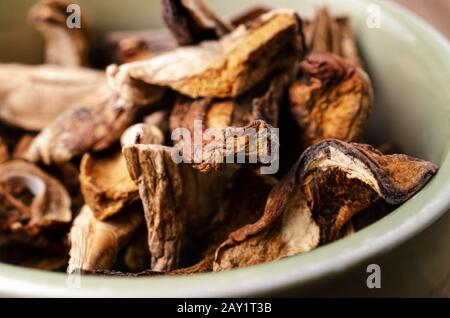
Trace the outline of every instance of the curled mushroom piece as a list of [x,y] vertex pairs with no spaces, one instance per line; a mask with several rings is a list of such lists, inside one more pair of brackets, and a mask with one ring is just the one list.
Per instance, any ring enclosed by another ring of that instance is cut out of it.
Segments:
[[88,69],[63,67],[54,65],[28,66],[16,64],[0,64],[0,118],[11,125],[27,130],[40,131],[55,120],[60,114],[76,106],[76,102],[81,98],[96,91],[99,86],[104,85],[106,81],[104,73]]
[[90,43],[89,42],[89,33],[84,13],[80,21],[81,25],[76,27],[68,27],[69,15],[71,14],[70,7],[74,1],[64,0],[42,0],[30,9],[28,16],[28,21],[42,33],[46,41],[46,63],[67,66],[85,66],[89,64]]
[[152,259],[152,271],[169,271],[177,268],[180,261],[181,249],[190,242],[191,238],[207,225],[217,210],[222,198],[226,182],[230,176],[226,172],[207,175],[194,170],[190,165],[174,163],[173,154],[175,149],[158,145],[127,145],[123,150],[130,175],[139,187],[140,197],[143,203],[149,236],[149,247]]
[[365,72],[338,56],[328,53],[316,53],[312,52],[300,65],[300,78],[290,86],[289,92],[291,103],[291,113],[302,130],[301,142],[304,148],[326,139],[332,138],[348,142],[359,141],[371,112],[373,101],[373,93],[370,79]]
[[87,270],[109,270],[114,263],[121,248],[123,248],[130,240],[143,222],[143,214],[140,204],[134,204],[117,215],[105,221],[100,221],[95,218],[93,212],[88,206],[84,206],[81,212],[75,220],[70,233],[70,240],[71,244],[69,265],[67,271],[69,274]]
[[[196,100],[184,97],[178,98],[170,116],[170,126],[172,131],[181,128],[187,128],[191,133],[191,138],[183,136],[182,140],[176,142],[176,147],[181,150],[182,155],[191,161],[196,163],[195,167],[205,172],[221,169],[226,159],[241,156],[245,163],[261,164],[260,159],[269,156],[272,142],[278,143],[277,135],[272,133],[274,127],[278,127],[279,116],[286,89],[293,77],[289,70],[276,74],[241,96],[234,99],[217,99],[205,98]],[[201,160],[195,159],[195,154],[186,143],[187,141],[194,146],[196,135],[200,133],[204,135]],[[267,148],[262,146],[267,144]]]
[[[121,211],[125,206],[139,198],[138,188],[134,181],[130,178],[127,168],[126,162],[121,150],[113,150],[105,153],[93,154],[86,153],[83,157],[81,162],[80,175],[81,189],[86,203],[92,210],[95,216],[99,220],[104,220]],[[123,143],[138,144],[142,143],[147,144],[162,144],[164,140],[162,133],[157,127],[143,124],[139,124],[129,128],[122,137]]]
[[356,41],[350,25],[350,19],[347,17],[332,17],[327,8],[323,7],[316,11],[313,21],[305,23],[305,35],[308,47],[313,52],[332,53],[344,58],[357,67],[362,67],[361,59],[356,45]]
[[44,230],[60,225],[69,223],[72,219],[71,204],[71,200],[66,190],[60,182],[42,171],[34,165],[21,161],[11,161],[4,164],[0,165],[0,230],[12,233],[22,233],[27,236],[35,236],[39,234]]
[[132,103],[121,98],[117,94],[106,87],[101,87],[94,93],[79,102],[77,107],[62,114],[48,127],[37,136],[24,156],[28,160],[34,162],[42,162],[46,164],[66,162],[77,156],[89,151],[97,152],[108,148],[118,141],[125,130],[135,122],[143,108],[148,107],[161,98],[164,90],[155,95],[151,94],[145,98],[141,95]]
[[223,20],[218,16],[201,0],[161,0],[162,6],[163,17],[167,27],[173,34],[180,45],[189,45],[198,43],[205,40],[209,40],[218,39],[231,32],[232,26]]
[[258,222],[244,227],[232,233],[217,251],[213,269],[219,271],[266,262],[309,251],[321,244],[329,243],[342,236],[344,228],[355,214],[363,210],[380,198],[391,204],[401,204],[421,189],[437,170],[437,166],[431,163],[403,155],[384,155],[368,145],[351,144],[335,140],[326,140],[310,148],[305,152],[286,178],[272,190],[267,202],[264,214]]
[[212,97],[221,98],[238,96],[256,85],[276,70],[292,67],[303,51],[301,38],[302,34],[299,17],[292,11],[273,11],[262,16],[247,26],[241,26],[228,35],[217,41],[203,42],[196,46],[184,47],[154,57],[144,61],[126,64],[119,66],[110,66],[108,72],[110,85],[126,99],[130,94],[130,85],[136,81],[147,84],[151,88],[165,86],[192,98],[203,97]]

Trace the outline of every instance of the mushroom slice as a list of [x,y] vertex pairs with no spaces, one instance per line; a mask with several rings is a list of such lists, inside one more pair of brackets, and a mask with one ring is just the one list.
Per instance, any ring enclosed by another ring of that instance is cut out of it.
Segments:
[[56,119],[63,112],[73,107],[80,98],[95,92],[98,86],[104,85],[106,81],[104,73],[84,68],[73,68],[50,65],[38,66],[28,66],[16,64],[0,64],[0,119],[12,125],[26,130],[39,131],[43,129]]
[[149,247],[152,259],[152,271],[169,271],[177,268],[180,261],[180,253],[183,247],[190,242],[191,238],[209,223],[221,202],[228,173],[215,173],[208,175],[200,173],[187,164],[176,164],[173,158],[176,149],[157,145],[127,145],[123,150],[131,177],[138,184],[140,196],[143,203],[149,236]]
[[155,30],[132,32],[113,32],[108,34],[105,41],[106,43],[107,51],[111,53],[109,60],[113,63],[121,64],[133,62],[146,59],[151,57],[174,49],[178,47],[178,43],[169,31],[165,30]]
[[363,210],[380,198],[391,204],[401,204],[419,191],[437,170],[437,166],[431,163],[403,155],[395,155],[385,156],[370,146],[359,144],[351,144],[335,140],[326,140],[310,148],[305,152],[286,178],[272,190],[267,202],[264,214],[259,221],[233,232],[217,251],[214,266],[215,271],[248,266],[306,252],[341,237],[345,232],[344,228],[355,214]]
[[29,12],[28,17],[28,21],[38,30],[42,33],[46,41],[46,63],[68,66],[84,66],[89,64],[88,60],[90,51],[89,34],[85,16],[83,15],[81,21],[81,27],[69,28],[67,24],[70,12],[67,10],[74,1],[64,0],[41,0],[38,4],[34,5]]
[[328,53],[316,53],[312,52],[300,65],[300,77],[290,88],[289,92],[291,103],[291,113],[302,130],[301,142],[304,148],[326,139],[332,138],[342,140],[347,142],[356,141],[360,139],[371,112],[373,101],[373,94],[371,82],[366,73],[342,58],[336,55]]
[[[106,87],[101,87],[93,94],[80,101],[77,108],[72,109],[62,114],[48,127],[39,134],[34,141],[25,155],[26,159],[33,162],[37,162],[41,161],[46,164],[66,162],[77,156],[89,151],[97,152],[108,148],[119,140],[122,134],[129,126],[135,122],[143,108],[150,106],[156,101],[162,97],[163,91],[158,94],[149,96],[145,98],[142,96],[138,98],[132,103],[122,99],[117,94]],[[138,99],[142,104],[136,103]]]
[[219,39],[223,36],[231,32],[232,26],[228,23],[224,21],[218,16],[201,0],[162,0],[162,7],[163,17],[166,25],[175,37],[180,45],[189,45],[198,43],[205,40],[210,40]]
[[48,175],[32,164],[21,161],[11,161],[0,166],[0,230],[3,231],[24,233],[24,235],[36,236],[43,230],[57,225],[69,223],[72,219],[71,208],[71,200],[66,190],[59,181]]
[[316,11],[315,15],[313,20],[305,25],[305,33],[307,44],[310,50],[314,52],[331,53],[341,56],[357,67],[362,67],[361,59],[356,45],[356,41],[350,25],[350,19],[347,17],[332,17],[327,8],[323,7]]
[[[191,151],[187,158],[196,163],[195,167],[205,172],[221,169],[225,160],[233,155],[234,150],[236,156],[240,154],[245,156],[246,162],[250,162],[249,157],[254,156],[257,160],[267,154],[262,152],[265,148],[251,147],[249,134],[239,134],[238,132],[254,131],[258,143],[258,137],[265,137],[263,130],[272,131],[273,127],[277,127],[281,108],[281,104],[285,96],[286,89],[293,77],[291,72],[282,72],[276,74],[240,97],[233,99],[215,99],[205,98],[195,100],[181,96],[176,102],[170,117],[171,130],[174,131],[178,128],[186,128],[191,132],[190,145],[195,143],[196,134],[200,133],[204,134],[203,147],[204,151],[201,162],[194,161]],[[182,150],[186,144],[186,139],[176,142],[176,146]],[[208,131],[212,132],[213,128],[216,132],[213,139],[207,136]],[[201,126],[197,126],[196,121],[201,122]],[[264,142],[270,143],[272,139]]]
[[86,270],[110,270],[115,261],[118,253],[129,241],[143,222],[143,216],[142,209],[139,204],[134,204],[119,214],[105,221],[100,221],[96,219],[92,211],[88,206],[84,206],[81,212],[75,220],[70,233],[70,239],[71,245],[69,266],[67,270],[69,274]]
[[303,50],[301,38],[302,34],[299,17],[292,11],[273,11],[260,17],[248,26],[241,26],[228,35],[217,41],[203,42],[197,46],[183,47],[164,54],[159,55],[144,61],[126,64],[119,66],[110,66],[108,73],[111,85],[123,96],[129,96],[130,92],[129,85],[135,81],[139,81],[150,86],[166,86],[185,95],[193,98],[202,97],[216,97],[221,98],[238,96],[253,87],[275,71],[281,69],[292,68],[298,57],[302,55]]
[[[104,220],[119,212],[128,204],[139,199],[138,188],[134,181],[130,178],[127,168],[126,162],[121,150],[111,152],[95,154],[85,154],[82,159],[80,176],[81,188],[86,204],[91,208],[96,218],[100,220]],[[134,144],[146,143],[151,144],[162,144],[164,140],[162,133],[157,127],[143,124],[138,124],[128,129],[122,137],[123,142]]]
[[8,147],[5,141],[0,137],[0,164],[1,164],[9,160],[10,157]]

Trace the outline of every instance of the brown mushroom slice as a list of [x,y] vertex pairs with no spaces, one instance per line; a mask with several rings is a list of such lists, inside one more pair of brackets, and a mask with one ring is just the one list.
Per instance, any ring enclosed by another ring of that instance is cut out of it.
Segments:
[[314,18],[310,23],[306,23],[305,31],[305,35],[308,47],[313,52],[332,53],[340,56],[346,59],[355,66],[362,67],[361,59],[356,45],[356,41],[350,25],[350,19],[347,17],[332,17],[327,8],[323,7],[316,11]]
[[111,56],[109,58],[110,62],[120,64],[133,62],[146,59],[151,57],[174,49],[178,47],[178,44],[171,33],[164,29],[165,30],[155,30],[127,32],[123,31],[113,32],[108,34],[105,41],[107,49]]
[[35,28],[41,32],[46,41],[45,59],[47,64],[52,64],[68,66],[85,66],[89,64],[90,45],[89,40],[89,32],[84,13],[81,18],[81,27],[68,28],[68,21],[70,13],[67,8],[74,2],[69,0],[41,0],[38,4],[34,5],[29,12],[28,16],[28,20]]
[[60,114],[75,106],[76,102],[82,97],[95,92],[98,87],[106,83],[104,72],[81,68],[73,68],[50,65],[36,66],[28,66],[16,64],[0,64],[0,119],[12,125],[26,130],[39,131],[43,129],[56,119]]
[[289,92],[291,103],[291,113],[302,130],[301,143],[304,148],[329,138],[342,140],[348,142],[359,141],[361,137],[371,112],[373,101],[373,92],[371,82],[366,73],[340,57],[329,53],[316,53],[312,52],[300,65],[300,78],[290,87]]
[[263,217],[257,222],[232,233],[217,251],[214,266],[215,271],[248,266],[294,255],[312,250],[321,244],[325,244],[342,236],[343,228],[354,215],[368,207],[380,198],[391,204],[401,204],[422,188],[437,170],[437,166],[431,163],[403,155],[384,155],[368,145],[351,144],[335,140],[326,140],[310,148],[305,152],[286,178],[273,189],[268,199]]
[[70,222],[72,218],[71,205],[71,200],[66,190],[60,182],[47,174],[32,164],[21,161],[11,161],[4,164],[0,165],[0,229],[3,231],[24,233],[24,235],[37,236],[42,230],[62,224],[66,224]]
[[198,43],[205,40],[211,40],[218,39],[231,32],[233,27],[227,22],[223,20],[218,16],[201,0],[162,0],[162,11],[165,24],[175,37],[180,45],[189,45]]
[[46,164],[66,162],[77,156],[89,151],[97,152],[108,148],[118,141],[125,130],[136,121],[140,113],[144,109],[151,108],[153,103],[159,100],[165,92],[161,91],[153,96],[153,91],[148,97],[140,96],[135,98],[134,103],[121,99],[117,94],[106,87],[101,87],[94,93],[78,103],[79,107],[69,110],[61,115],[48,127],[38,135],[25,155],[26,159],[33,162],[42,162]]
[[232,25],[237,26],[244,24],[250,23],[254,20],[267,13],[274,9],[270,7],[265,5],[257,5],[246,9],[233,16],[231,20]]
[[180,261],[180,251],[200,229],[207,225],[217,210],[222,198],[226,181],[228,177],[227,173],[215,173],[208,175],[200,173],[187,164],[178,164],[174,162],[173,157],[175,149],[158,145],[127,145],[123,150],[131,177],[139,186],[140,197],[143,203],[149,236],[149,247],[152,258],[152,271],[169,271],[177,268]]
[[144,61],[109,67],[108,72],[111,86],[126,97],[130,94],[130,84],[136,81],[148,84],[149,88],[157,86],[166,86],[185,95],[193,98],[202,97],[214,97],[221,98],[238,96],[253,87],[275,71],[280,69],[291,68],[303,51],[301,38],[302,34],[299,18],[294,11],[274,11],[264,15],[248,26],[241,26],[228,35],[217,41],[203,42],[196,46],[184,47],[154,57]]
[[119,214],[105,221],[100,221],[96,219],[92,211],[88,206],[84,206],[81,212],[75,220],[70,233],[70,239],[71,245],[69,266],[67,270],[69,274],[87,270],[110,270],[115,261],[118,253],[129,241],[143,222],[143,216],[142,209],[139,204],[134,204]]
[[153,124],[145,123],[140,123],[142,124],[137,124],[130,127],[125,131],[121,138],[121,144],[123,148],[128,145],[141,144],[151,144],[162,145],[164,142],[164,136],[160,128]]

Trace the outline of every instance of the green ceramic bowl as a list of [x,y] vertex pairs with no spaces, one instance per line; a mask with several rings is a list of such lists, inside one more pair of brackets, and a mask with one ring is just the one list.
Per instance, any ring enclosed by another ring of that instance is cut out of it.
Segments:
[[[447,41],[427,24],[412,14],[388,1],[369,0],[327,1],[334,12],[351,15],[360,46],[375,86],[376,106],[369,127],[369,140],[375,144],[385,141],[392,141],[400,145],[406,153],[435,162],[442,168],[423,190],[387,217],[354,235],[306,254],[268,264],[223,273],[197,275],[190,277],[165,277],[133,279],[82,277],[81,288],[68,288],[71,283],[64,274],[48,273],[0,264],[0,296],[51,296],[66,297],[79,296],[146,297],[161,296],[165,297],[283,295],[296,296],[450,296],[450,216],[447,212],[450,206],[449,114],[450,106],[450,47]],[[16,1],[2,0],[0,7],[0,62],[40,62],[42,44],[39,36],[24,23],[25,11],[33,1],[29,0]],[[88,1],[79,1],[91,17],[99,34],[107,30],[135,29],[161,26],[159,1],[127,0],[104,0]],[[245,6],[262,2],[275,6],[297,9],[304,14],[310,13],[319,2],[302,0],[268,1],[245,1]],[[366,284],[368,264],[378,264],[381,268],[381,289],[368,289]],[[224,14],[231,14],[242,9],[243,1],[234,0],[222,1],[207,1]],[[375,4],[381,9],[381,28],[370,29],[366,23],[371,6]]]

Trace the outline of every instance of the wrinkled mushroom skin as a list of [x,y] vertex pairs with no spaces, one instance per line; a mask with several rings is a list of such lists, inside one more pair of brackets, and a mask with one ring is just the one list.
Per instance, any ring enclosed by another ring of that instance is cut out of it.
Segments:
[[30,131],[40,131],[53,122],[60,114],[74,107],[81,98],[96,91],[98,87],[104,85],[106,81],[104,73],[84,68],[71,68],[52,65],[30,66],[15,64],[0,64],[0,118],[11,125]]
[[157,56],[144,61],[126,64],[119,66],[111,66],[108,71],[111,86],[126,97],[129,93],[129,86],[134,81],[145,83],[151,88],[160,87],[169,87],[182,94],[193,98],[204,97],[214,97],[218,98],[235,97],[243,93],[256,85],[276,70],[288,68],[292,68],[298,56],[302,56],[303,49],[301,40],[302,34],[298,16],[292,11],[273,11],[261,17],[248,26],[241,26],[220,40],[204,42],[196,46],[184,47]]
[[87,270],[110,270],[115,261],[119,250],[125,246],[133,236],[143,222],[143,216],[142,209],[138,203],[131,206],[117,215],[105,221],[101,221],[97,220],[89,207],[85,206],[75,220],[70,233],[70,239],[71,245],[69,266],[67,272],[70,273]]
[[[223,148],[223,141],[240,129],[253,128],[257,133],[261,129],[269,130],[278,126],[280,109],[285,96],[286,89],[292,79],[292,72],[282,72],[273,76],[245,94],[235,99],[215,99],[205,98],[195,100],[181,96],[176,102],[170,117],[170,126],[172,131],[178,128],[188,128],[191,132],[191,144],[194,144],[194,123],[199,120],[203,122],[202,131],[204,132],[211,127],[221,130],[222,139],[216,141],[214,146],[209,137],[203,140],[204,146],[203,161],[193,166],[201,171],[206,172],[220,170],[224,166],[219,162],[224,162],[229,155],[228,151],[233,150],[232,148]],[[255,153],[251,152],[247,137],[243,136],[239,138],[234,138],[235,152],[246,151],[246,158]],[[176,146],[183,149],[183,141],[178,141]],[[257,148],[258,154],[262,154],[263,149]]]
[[11,161],[4,164],[0,165],[0,230],[10,232],[20,232],[30,236],[34,236],[39,234],[44,230],[56,226],[69,223],[72,219],[71,204],[71,200],[66,190],[60,182],[42,171],[37,167],[29,163],[22,161]]
[[198,43],[205,40],[213,40],[218,39],[231,32],[232,26],[228,23],[224,21],[208,8],[202,0],[162,0],[162,14],[166,25],[172,33],[180,45],[190,45]]
[[28,15],[28,22],[42,33],[46,41],[46,46],[45,59],[47,64],[53,64],[65,66],[85,66],[89,64],[89,55],[90,51],[89,34],[85,16],[81,16],[81,28],[70,28],[66,25],[70,14],[68,7],[74,2],[67,0],[42,0],[32,8]]
[[[25,158],[33,162],[42,162],[46,164],[55,163],[66,162],[77,156],[89,151],[97,152],[108,148],[118,141],[125,130],[136,121],[143,107],[139,104],[131,103],[122,99],[114,92],[106,88],[100,88],[98,91],[79,102],[80,106],[64,113],[58,117],[56,121],[39,134],[34,141],[25,155]],[[152,97],[148,100],[149,104],[145,103],[141,105],[152,105],[152,99],[158,100],[162,95]]]
[[325,244],[343,236],[344,228],[355,214],[365,209],[380,198],[391,204],[401,204],[421,189],[438,169],[435,164],[403,155],[384,155],[368,145],[352,144],[334,140],[326,140],[310,148],[305,152],[286,178],[272,190],[267,201],[264,214],[258,222],[246,226],[231,234],[217,251],[214,266],[215,271],[247,266],[298,254],[315,248],[320,244]]
[[312,53],[300,64],[300,78],[290,86],[289,92],[291,103],[291,113],[302,131],[301,141],[304,148],[326,139],[332,138],[348,142],[359,141],[372,110],[373,100],[373,93],[370,80],[366,73],[338,56],[327,53]]
[[218,173],[207,175],[201,173],[186,164],[176,164],[172,158],[173,148],[155,145],[128,145],[123,150],[131,177],[138,184],[140,196],[143,204],[149,233],[149,247],[152,258],[152,270],[159,271],[169,271],[177,268],[180,260],[180,252],[183,247],[198,230],[203,228],[211,220],[213,213],[217,211],[222,198],[227,177],[225,173]]

